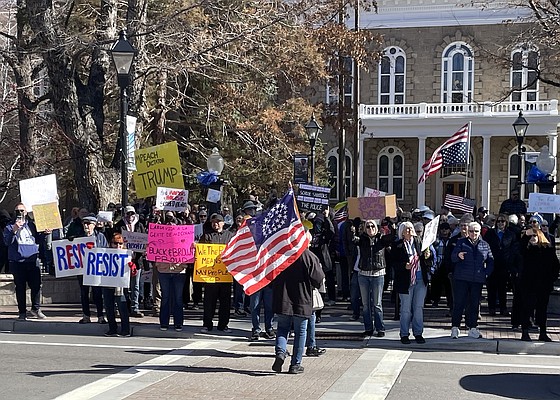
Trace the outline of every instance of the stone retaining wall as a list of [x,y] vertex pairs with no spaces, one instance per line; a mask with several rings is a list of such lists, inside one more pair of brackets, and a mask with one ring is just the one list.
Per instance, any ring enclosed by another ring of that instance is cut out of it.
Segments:
[[[66,303],[80,303],[80,293],[78,283],[76,277],[62,278],[57,278],[43,273],[42,278],[43,283],[42,288],[42,297],[41,304]],[[15,291],[12,274],[0,274],[0,305],[16,305]],[[28,288],[27,293],[27,304],[30,305],[30,291]]]

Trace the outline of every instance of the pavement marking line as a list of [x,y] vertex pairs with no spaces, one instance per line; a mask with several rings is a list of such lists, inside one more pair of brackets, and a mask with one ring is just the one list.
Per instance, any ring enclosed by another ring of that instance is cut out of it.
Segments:
[[[169,377],[177,373],[179,369],[173,370],[164,370],[165,367],[175,364],[185,367],[184,358],[190,355],[196,350],[209,348],[216,349],[217,340],[201,340],[196,342],[188,344],[180,348],[174,349],[168,354],[157,357],[115,374],[103,378],[64,394],[56,398],[56,400],[107,399],[115,400],[119,399],[123,399],[151,385]],[[199,356],[193,358],[189,365],[193,365],[211,357],[212,356]],[[236,343],[231,343],[230,347],[236,346]]]
[[412,353],[411,351],[392,350],[388,350],[375,368],[364,381],[357,391],[351,397],[352,400],[382,400],[386,398],[407,361]]
[[52,346],[77,347],[105,348],[122,349],[154,350],[172,351],[178,349],[175,347],[170,348],[164,347],[138,346],[126,345],[103,345],[95,344],[73,343],[51,342],[43,342],[21,341],[8,341],[0,340],[0,344],[8,344],[29,345]]
[[525,369],[529,368],[540,369],[549,369],[560,370],[560,367],[556,366],[548,365],[526,364],[499,363],[478,362],[460,361],[441,360],[419,359],[409,359],[408,362],[425,363],[437,363],[444,364],[465,365],[478,366],[501,367],[521,368]]

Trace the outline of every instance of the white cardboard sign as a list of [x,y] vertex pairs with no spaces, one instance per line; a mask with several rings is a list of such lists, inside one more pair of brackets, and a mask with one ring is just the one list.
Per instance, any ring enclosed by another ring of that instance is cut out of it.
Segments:
[[129,263],[131,260],[131,252],[127,250],[108,248],[94,248],[92,249],[86,249],[83,261],[84,263],[84,277],[83,281],[84,285],[94,286],[113,287],[129,288],[130,282],[130,270]]
[[437,240],[437,236],[439,224],[440,214],[433,219],[433,220],[426,224],[424,228],[424,232],[422,242],[421,251],[425,250],[433,243]]
[[188,190],[172,188],[158,187],[157,190],[157,196],[156,205],[157,209],[162,210],[177,211],[182,212],[186,210],[188,203]]
[[32,212],[32,206],[36,204],[44,204],[58,202],[58,197],[56,175],[54,174],[32,178],[19,181],[21,201],[25,206],[28,212]]
[[549,194],[539,193],[529,193],[529,201],[528,212],[551,213],[560,213],[560,195]]

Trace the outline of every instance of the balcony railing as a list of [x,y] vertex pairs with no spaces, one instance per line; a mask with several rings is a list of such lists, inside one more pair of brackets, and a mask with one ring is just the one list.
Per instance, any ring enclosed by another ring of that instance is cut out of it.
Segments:
[[434,118],[448,116],[452,115],[457,116],[494,116],[502,114],[514,114],[521,110],[528,115],[558,115],[558,100],[529,102],[473,103],[427,103],[392,105],[360,105],[360,118],[367,119],[419,118]]

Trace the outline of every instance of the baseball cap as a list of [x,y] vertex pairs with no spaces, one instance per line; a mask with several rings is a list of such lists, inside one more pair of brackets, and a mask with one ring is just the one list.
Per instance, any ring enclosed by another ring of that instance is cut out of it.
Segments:
[[255,210],[257,207],[253,201],[249,200],[244,203],[242,207],[242,210],[254,208]]
[[436,217],[435,216],[434,212],[430,210],[425,212],[424,213],[422,217],[427,219],[432,220]]
[[211,222],[213,220],[224,221],[224,219],[222,215],[217,213],[213,213],[210,218]]
[[198,215],[201,216],[207,216],[207,212],[205,210],[201,210]]
[[126,213],[133,212],[131,213],[136,213],[136,211],[134,207],[130,205],[128,205],[127,207],[126,205],[125,211]]
[[97,218],[95,214],[90,214],[82,218],[82,222],[91,222],[95,223],[97,222]]
[[477,211],[479,213],[484,213],[489,212],[487,211],[489,210],[484,207],[479,207]]

